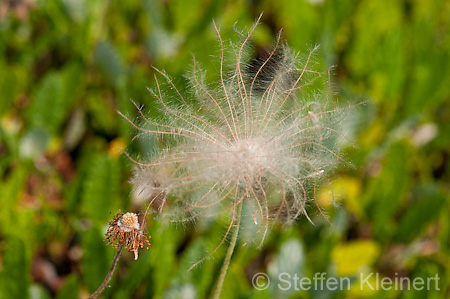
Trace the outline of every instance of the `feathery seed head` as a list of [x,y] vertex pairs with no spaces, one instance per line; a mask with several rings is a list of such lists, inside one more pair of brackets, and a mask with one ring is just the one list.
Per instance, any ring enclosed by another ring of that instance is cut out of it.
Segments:
[[195,220],[199,217],[224,213],[231,215],[230,228],[233,224],[239,205],[244,205],[254,223],[260,226],[261,244],[273,219],[291,222],[303,214],[311,221],[306,211],[307,202],[315,197],[316,187],[321,181],[329,182],[324,174],[338,159],[345,162],[336,152],[336,139],[343,136],[336,127],[340,120],[335,116],[345,109],[329,109],[329,73],[318,70],[313,58],[316,47],[302,59],[291,51],[287,45],[280,45],[280,35],[272,50],[253,60],[246,59],[245,50],[257,22],[247,34],[243,34],[242,44],[231,46],[235,59],[232,70],[225,70],[225,48],[224,43],[216,26],[220,47],[220,67],[218,71],[218,88],[213,88],[207,84],[195,58],[190,80],[192,91],[190,99],[181,94],[172,81],[164,72],[156,70],[176,96],[165,95],[163,87],[155,75],[156,88],[150,91],[157,99],[164,114],[164,120],[149,119],[145,117],[141,107],[135,106],[146,125],[139,126],[123,115],[141,134],[150,134],[160,137],[165,146],[150,161],[140,162],[132,182],[136,193],[148,198],[151,206],[156,202],[159,211],[167,201],[168,209],[164,214],[174,216],[173,220],[181,222]]

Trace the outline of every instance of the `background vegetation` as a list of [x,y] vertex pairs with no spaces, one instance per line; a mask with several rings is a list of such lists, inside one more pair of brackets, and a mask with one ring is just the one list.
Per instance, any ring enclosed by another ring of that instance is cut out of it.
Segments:
[[[327,209],[333,227],[317,215],[315,227],[302,218],[292,228],[273,228],[262,250],[239,242],[222,294],[224,298],[292,297],[299,298],[449,298],[450,224],[449,220],[450,144],[450,7],[449,1],[395,0],[266,1],[146,0],[116,1],[86,0],[1,0],[0,8],[0,298],[78,298],[94,292],[108,270],[115,251],[103,243],[106,224],[117,210],[139,210],[131,201],[129,180],[132,163],[115,148],[126,148],[131,153],[140,153],[149,148],[147,144],[132,142],[133,129],[116,111],[137,115],[130,99],[144,105],[152,116],[154,99],[145,89],[154,85],[152,65],[168,72],[182,90],[186,83],[182,76],[192,69],[192,52],[213,79],[217,75],[211,62],[218,57],[218,40],[212,25],[212,18],[217,22],[225,39],[236,39],[233,29],[234,22],[240,28],[249,27],[263,10],[263,24],[257,29],[253,43],[256,49],[268,47],[281,27],[285,39],[297,51],[307,53],[312,45],[320,44],[320,58],[324,68],[336,64],[334,81],[340,102],[346,103],[371,99],[368,103],[353,110],[345,122],[345,132],[360,148],[345,148],[346,158],[358,167],[354,169],[344,167],[335,172],[332,179],[339,206],[334,209],[325,190],[317,199]],[[188,267],[213,249],[224,233],[222,224],[213,222],[201,227],[176,227],[150,221],[151,248],[134,261],[132,253],[124,253],[117,273],[103,296],[107,298],[183,298],[208,296],[221,265],[225,248],[191,272],[185,273]],[[281,291],[275,287],[276,277],[281,271],[312,278],[316,272],[327,272],[327,276],[359,278],[360,273],[377,272],[386,277],[404,276],[412,278],[440,275],[440,290],[422,291],[377,291],[355,287],[348,291]],[[273,281],[265,292],[252,289],[251,278],[257,272],[267,272]]]

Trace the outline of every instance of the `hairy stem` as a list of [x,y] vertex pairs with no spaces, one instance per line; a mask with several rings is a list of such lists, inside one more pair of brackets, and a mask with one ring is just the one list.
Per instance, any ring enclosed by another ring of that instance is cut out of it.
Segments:
[[123,245],[119,247],[114,257],[111,267],[104,280],[97,290],[92,294],[88,297],[85,299],[90,299],[97,298],[103,291],[111,279],[115,271],[115,269],[120,258],[121,253],[123,249]]
[[223,264],[220,273],[214,293],[213,297],[214,299],[218,299],[219,298],[222,287],[231,259],[233,253],[235,248],[239,232],[240,222],[242,207],[243,203],[240,203],[237,207],[237,211],[235,217],[237,218],[233,221],[237,221],[233,229],[232,236]]

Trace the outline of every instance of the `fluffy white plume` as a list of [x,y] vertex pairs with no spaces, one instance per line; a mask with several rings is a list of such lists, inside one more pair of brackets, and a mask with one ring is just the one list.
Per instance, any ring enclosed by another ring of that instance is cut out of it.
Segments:
[[[161,71],[155,70],[172,91],[172,95],[164,93],[163,83],[155,76],[156,88],[150,91],[158,100],[165,117],[161,120],[147,119],[140,107],[136,106],[145,124],[139,126],[124,116],[141,134],[154,134],[164,146],[150,161],[136,162],[140,165],[133,180],[136,194],[149,201],[158,210],[167,209],[163,214],[172,215],[174,221],[191,221],[198,217],[226,213],[232,215],[227,235],[236,219],[237,207],[244,204],[247,215],[259,229],[262,243],[270,223],[275,219],[290,223],[302,214],[310,219],[306,211],[308,202],[313,203],[318,182],[327,182],[326,171],[338,160],[343,160],[335,150],[336,139],[344,136],[336,129],[342,109],[330,108],[329,72],[319,72],[313,58],[316,48],[302,58],[291,51],[288,46],[280,44],[280,36],[271,50],[255,59],[244,58],[255,24],[239,45],[225,46],[216,26],[221,48],[220,66],[217,70],[218,84],[213,88],[206,84],[203,73],[194,59],[194,66],[190,78],[192,93],[186,96],[181,94],[167,74]],[[230,48],[234,55],[233,68],[225,71],[225,55]]]

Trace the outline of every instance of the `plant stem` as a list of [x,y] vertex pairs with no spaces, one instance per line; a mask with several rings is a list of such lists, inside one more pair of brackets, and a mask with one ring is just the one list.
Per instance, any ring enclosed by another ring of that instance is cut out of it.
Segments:
[[90,299],[97,298],[103,291],[111,279],[113,275],[118,262],[120,258],[121,253],[123,248],[123,245],[119,247],[114,257],[111,267],[104,280],[97,290],[92,294],[88,297],[85,299]]
[[220,273],[214,293],[213,297],[214,299],[218,299],[219,298],[222,287],[231,259],[233,253],[235,248],[239,232],[240,223],[242,207],[243,203],[241,202],[238,206],[237,208],[236,219],[235,218],[236,223],[233,229],[232,236],[223,264]]

